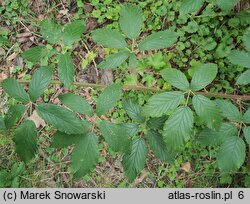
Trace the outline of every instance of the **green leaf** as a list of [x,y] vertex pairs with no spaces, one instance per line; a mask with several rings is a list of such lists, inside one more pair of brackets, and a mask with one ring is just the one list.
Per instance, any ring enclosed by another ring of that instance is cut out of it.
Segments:
[[82,114],[86,114],[90,116],[94,115],[93,114],[93,110],[89,103],[82,97],[78,95],[71,93],[66,93],[68,94],[63,94],[59,95],[59,98],[63,104],[72,110],[76,112],[78,112]]
[[47,56],[49,56],[49,54],[45,46],[35,46],[35,47],[28,49],[23,52],[22,57],[28,61],[35,63],[39,61],[40,61]]
[[111,148],[112,150],[116,152],[127,153],[130,151],[131,147],[131,142],[129,138],[129,135],[122,126],[106,121],[100,121],[98,125],[99,128],[101,133],[105,140]]
[[205,1],[206,0],[184,0],[181,5],[180,10],[181,15],[182,15],[195,12],[202,6]]
[[243,122],[246,123],[250,123],[250,108],[248,108],[248,110],[244,113],[243,118]]
[[239,122],[243,121],[242,120],[242,115],[236,106],[231,103],[230,101],[226,100],[221,100],[217,99],[216,102],[220,108],[222,112],[223,116],[232,121]]
[[186,142],[190,139],[193,127],[194,120],[193,117],[193,113],[189,107],[179,107],[169,118],[165,123],[164,127],[163,136],[165,142],[169,150],[176,150],[183,146]]
[[129,67],[132,67],[133,68],[138,66],[138,61],[136,55],[133,53],[131,53],[129,57]]
[[119,52],[114,54],[110,55],[106,58],[99,64],[98,63],[98,68],[105,69],[111,69],[115,68],[119,66],[127,60],[130,54],[129,51],[123,50]]
[[103,47],[112,48],[125,48],[126,46],[126,42],[124,38],[118,31],[110,29],[105,29],[106,28],[102,29],[98,29],[93,31],[92,34],[93,39],[96,43],[105,46]]
[[13,140],[15,144],[15,151],[18,155],[24,162],[28,162],[30,160],[35,156],[37,149],[37,140],[38,140],[36,127],[33,121],[27,120],[16,129],[14,134],[14,138]]
[[139,36],[141,29],[143,25],[144,18],[143,13],[138,7],[131,5],[124,5],[121,10],[120,13],[119,24],[121,29],[127,37],[131,39],[135,39]]
[[76,178],[80,178],[84,176],[88,173],[93,169],[94,169],[98,161],[99,156],[98,147],[98,141],[97,137],[94,133],[90,133],[88,134],[83,136],[80,141],[76,144],[73,150],[71,158],[71,169],[74,174],[75,179]]
[[12,177],[10,173],[4,170],[1,170],[0,173],[0,188],[4,188],[9,187],[12,179]]
[[26,110],[26,107],[24,105],[18,104],[16,105],[12,105],[9,109],[7,113],[4,118],[4,122],[7,129],[8,129],[15,125],[22,117]]
[[37,109],[37,111],[41,118],[46,122],[51,125],[52,125],[58,129],[59,131],[64,132],[68,134],[82,134],[87,131],[86,130],[83,124],[80,119],[78,119],[76,115],[72,112],[71,111],[59,106],[52,104],[38,104]]
[[208,128],[213,129],[219,129],[220,126],[222,121],[222,117],[220,109],[217,105],[216,102],[212,101],[206,97],[202,95],[195,95],[192,100],[192,103],[197,114]]
[[237,171],[244,162],[246,154],[246,147],[244,142],[241,138],[237,137],[232,137],[225,141],[221,146],[217,156],[217,160],[219,168],[222,172],[233,172]]
[[231,11],[236,4],[240,2],[240,0],[216,0],[216,2],[219,8],[226,12],[227,12]]
[[217,65],[212,63],[207,63],[209,64],[204,64],[198,67],[195,71],[192,78],[191,84],[190,86],[193,91],[198,91],[204,88],[214,80],[217,74],[218,70]]
[[12,78],[7,78],[2,82],[2,86],[5,92],[11,97],[17,100],[17,101],[24,102],[29,102],[29,96],[24,89],[17,81],[16,79]]
[[123,161],[122,162],[125,173],[128,178],[132,181],[136,178],[138,174],[144,167],[146,160],[146,154],[147,150],[145,142],[143,138],[138,138],[133,141],[131,153],[123,157]]
[[246,31],[243,37],[243,42],[246,49],[246,50],[250,52],[250,26]]
[[171,46],[176,42],[178,38],[178,34],[175,32],[170,30],[166,30],[164,31],[160,31],[152,34],[148,36],[140,42],[138,46],[139,50],[143,51],[146,50],[150,50],[167,48]]
[[73,22],[64,26],[64,31],[62,37],[63,42],[64,44],[69,46],[76,42],[80,40],[82,35],[86,28],[86,25],[84,21],[82,20],[77,20]]
[[247,126],[243,128],[243,131],[246,142],[250,145],[250,126]]
[[130,135],[128,136],[133,136],[137,134],[140,130],[139,126],[138,124],[130,123],[123,123],[119,125],[121,126],[121,127],[126,130],[126,132]]
[[162,70],[161,74],[164,80],[172,85],[177,88],[184,91],[189,90],[189,83],[185,75],[185,74],[180,71],[176,69],[168,68],[170,69],[166,69]]
[[143,114],[146,116],[159,117],[173,110],[179,106],[179,104],[183,102],[184,100],[184,95],[182,92],[178,92],[176,91],[174,92],[167,92],[153,95],[148,101],[148,102],[143,108]]
[[206,146],[211,146],[225,142],[228,138],[233,137],[237,134],[238,130],[236,126],[230,123],[224,122],[223,124],[222,122],[220,129],[217,131],[206,128],[201,131],[198,136],[198,141],[202,144]]
[[238,83],[236,84],[242,85],[246,85],[250,83],[250,70],[246,70],[248,71],[243,72],[239,77],[236,82]]
[[150,147],[153,151],[155,153],[156,157],[160,159],[161,161],[166,162],[172,163],[174,160],[174,154],[171,153],[167,150],[166,145],[163,139],[161,134],[154,130],[150,130],[146,135]]
[[104,115],[108,113],[109,109],[111,109],[116,103],[120,98],[122,93],[122,87],[121,85],[113,84],[104,89],[104,91],[102,92],[97,100],[96,105],[96,112],[98,116]]
[[124,108],[131,119],[139,123],[143,123],[145,120],[145,119],[141,114],[141,106],[137,103],[131,99],[127,99],[125,100],[124,100],[122,104],[123,104],[123,108]]
[[30,97],[33,102],[37,100],[42,93],[47,89],[49,84],[50,84],[53,72],[53,69],[49,67],[42,67],[40,68],[34,72],[34,73],[29,86],[29,93]]
[[73,144],[75,144],[79,142],[84,135],[80,134],[82,135],[69,135],[65,133],[58,131],[53,135],[51,145],[54,148],[65,148]]
[[60,44],[63,34],[61,30],[61,26],[50,19],[46,19],[42,21],[40,27],[40,32],[46,41],[47,40],[49,43],[54,44]]
[[67,87],[68,87],[73,83],[74,79],[74,65],[71,57],[69,53],[64,53],[66,54],[62,54],[58,55],[58,69],[59,77],[62,83]]
[[4,119],[1,115],[0,117],[0,132],[3,130],[7,129],[6,128],[5,124]]
[[231,51],[228,57],[228,59],[232,64],[237,65],[248,68],[250,68],[250,53],[244,51],[234,50],[232,51]]
[[165,122],[166,121],[168,117],[164,115],[160,117],[150,118],[147,122],[147,126],[151,129],[158,130],[162,130]]

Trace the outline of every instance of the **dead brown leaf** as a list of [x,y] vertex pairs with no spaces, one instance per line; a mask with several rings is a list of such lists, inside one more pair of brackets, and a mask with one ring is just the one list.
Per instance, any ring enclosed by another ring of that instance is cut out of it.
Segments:
[[38,115],[36,110],[34,110],[32,114],[28,119],[33,121],[35,124],[38,129],[40,126],[43,127],[45,126],[45,121]]
[[182,164],[182,167],[180,169],[186,172],[190,172],[191,168],[191,166],[190,162],[185,162],[187,163]]

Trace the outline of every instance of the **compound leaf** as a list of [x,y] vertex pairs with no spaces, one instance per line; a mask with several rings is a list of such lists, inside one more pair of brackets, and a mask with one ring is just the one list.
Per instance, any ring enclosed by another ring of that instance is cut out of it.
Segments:
[[47,89],[49,84],[50,84],[53,72],[53,69],[52,69],[48,67],[42,67],[40,68],[34,72],[33,76],[30,83],[29,89],[29,93],[30,97],[33,102],[37,100],[42,93]]
[[132,181],[135,179],[138,174],[144,167],[146,160],[146,154],[147,150],[145,142],[143,138],[138,138],[133,141],[131,153],[126,155],[124,155],[122,163],[126,176]]
[[144,17],[142,12],[138,7],[131,5],[124,5],[121,10],[120,13],[119,24],[121,29],[126,36],[131,39],[136,39],[139,35],[141,29],[143,25]]
[[145,119],[141,114],[141,106],[131,99],[128,99],[124,100],[122,104],[123,104],[123,108],[124,108],[131,119],[139,123],[142,123],[146,120]]
[[129,135],[126,130],[119,125],[106,121],[100,121],[98,125],[99,128],[101,133],[105,140],[114,152],[128,153],[129,150],[130,152],[131,142],[129,138]]
[[78,143],[80,141],[81,137],[84,137],[84,135],[69,135],[65,133],[58,131],[53,135],[51,145],[51,147],[56,148],[65,148],[71,145]]
[[181,92],[176,92],[178,91],[174,92],[167,92],[159,94],[154,95],[149,99],[147,104],[143,107],[143,113],[145,116],[158,117],[159,117],[178,107],[181,102],[184,101],[184,94]]
[[88,133],[90,134],[83,135],[80,140],[76,143],[72,153],[71,160],[71,170],[74,174],[74,178],[80,178],[84,176],[92,170],[96,165],[98,161],[99,156],[98,145],[98,141],[97,136],[93,133]]
[[49,54],[45,46],[36,46],[32,48],[30,48],[28,49],[23,52],[22,57],[28,61],[35,63],[41,60]]
[[164,126],[163,137],[166,144],[169,150],[177,150],[182,146],[190,139],[193,127],[193,123],[194,121],[193,117],[193,113],[189,107],[179,107],[169,118],[165,123]]
[[220,148],[217,156],[217,160],[219,168],[222,172],[233,172],[237,171],[244,162],[246,154],[246,147],[244,142],[241,138],[237,137],[232,137],[230,138],[222,144]]
[[74,77],[74,65],[71,57],[69,53],[64,53],[66,54],[60,54],[58,57],[58,69],[59,77],[62,83],[67,87],[68,87],[73,83]]
[[102,92],[97,100],[96,105],[96,112],[98,116],[104,115],[104,114],[108,113],[109,109],[111,109],[116,103],[120,98],[122,93],[122,87],[121,85],[113,84],[104,89],[104,91]]
[[204,88],[214,80],[217,74],[218,70],[217,65],[212,63],[207,63],[209,64],[204,64],[198,67],[197,68],[194,72],[191,82],[191,84],[190,86],[193,91],[198,91]]
[[27,120],[16,129],[14,134],[14,138],[13,140],[15,144],[15,151],[18,155],[24,162],[28,162],[30,160],[34,157],[37,150],[37,140],[38,140],[36,127],[33,121]]
[[164,162],[168,162],[170,163],[174,161],[174,154],[169,152],[167,149],[166,145],[161,134],[154,130],[149,130],[147,134],[146,135],[150,148],[152,149],[156,156],[158,158],[162,161]]
[[185,74],[180,71],[176,69],[168,68],[170,69],[164,69],[161,73],[162,76],[164,80],[172,85],[177,88],[184,91],[189,90],[189,83],[185,75]]
[[207,126],[208,128],[213,129],[219,129],[220,126],[222,121],[222,116],[220,110],[221,109],[217,106],[216,102],[212,101],[206,97],[202,95],[195,95],[192,100],[192,103],[197,114],[201,119]]
[[164,31],[160,31],[152,34],[148,36],[139,43],[138,47],[141,51],[148,50],[160,49],[167,48],[174,44],[177,40],[178,38],[178,34],[175,32],[170,30],[166,30]]
[[126,42],[124,38],[118,31],[110,29],[96,29],[98,30],[94,30],[92,33],[93,40],[98,44],[105,46],[103,47],[114,48],[125,48],[126,46]]
[[46,122],[51,125],[52,125],[58,129],[59,131],[64,132],[68,134],[82,134],[87,131],[86,130],[85,126],[84,128],[83,122],[79,119],[77,117],[73,112],[62,107],[52,104],[38,104],[37,109],[37,111],[41,118]]
[[42,21],[40,25],[40,32],[46,41],[47,40],[49,43],[54,44],[60,44],[63,34],[61,30],[61,26],[53,21],[54,20],[48,19],[46,19]]
[[76,112],[78,112],[82,114],[86,114],[90,116],[94,115],[93,114],[93,110],[89,103],[82,97],[78,95],[71,93],[65,93],[67,94],[63,94],[59,95],[59,98],[63,104],[72,110]]
[[115,68],[119,66],[127,60],[130,55],[129,51],[123,50],[119,52],[114,54],[110,55],[106,58],[99,64],[98,63],[98,68],[105,69],[111,69]]
[[9,109],[7,113],[4,118],[4,122],[7,129],[8,129],[15,125],[22,117],[26,110],[26,107],[25,106],[20,104],[15,104],[17,105],[12,105]]
[[2,86],[5,92],[11,97],[17,100],[17,101],[24,102],[29,102],[29,96],[24,89],[17,81],[16,79],[12,78],[7,78],[2,82]]

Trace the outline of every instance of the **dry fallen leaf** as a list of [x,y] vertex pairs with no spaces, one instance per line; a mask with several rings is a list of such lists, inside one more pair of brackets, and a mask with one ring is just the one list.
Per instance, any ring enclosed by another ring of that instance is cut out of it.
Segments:
[[186,172],[189,172],[191,170],[191,166],[190,162],[187,162],[183,164],[182,163],[182,167],[180,169]]
[[38,115],[36,110],[34,110],[32,114],[28,119],[33,121],[35,124],[38,129],[40,126],[43,127],[45,126],[45,121]]

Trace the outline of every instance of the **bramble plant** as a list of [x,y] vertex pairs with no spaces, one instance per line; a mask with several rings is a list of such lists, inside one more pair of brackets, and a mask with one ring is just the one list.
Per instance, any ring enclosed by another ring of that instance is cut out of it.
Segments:
[[[124,172],[132,182],[146,165],[148,145],[161,162],[172,163],[176,156],[182,153],[187,142],[192,139],[206,146],[213,146],[218,147],[217,158],[217,165],[221,172],[234,173],[244,164],[246,156],[246,144],[250,146],[250,108],[242,107],[241,100],[250,100],[250,96],[221,94],[208,92],[206,88],[216,79],[218,72],[218,66],[214,63],[202,63],[194,62],[195,66],[191,67],[185,73],[176,68],[164,67],[166,63],[160,63],[162,54],[152,54],[148,61],[159,71],[164,81],[172,86],[172,90],[165,91],[151,96],[144,106],[140,106],[138,102],[129,98],[122,99],[122,85],[116,83],[106,87],[98,97],[94,108],[82,96],[72,93],[65,93],[58,96],[60,104],[41,103],[39,99],[51,83],[54,67],[48,65],[52,55],[57,63],[59,78],[65,87],[70,87],[74,80],[74,66],[70,54],[73,43],[79,41],[85,29],[84,21],[75,21],[62,27],[51,20],[47,19],[41,23],[40,31],[46,41],[54,46],[60,46],[55,49],[51,46],[37,46],[25,51],[22,55],[24,59],[33,63],[40,62],[40,68],[35,71],[26,91],[22,85],[15,78],[7,78],[1,84],[5,92],[15,100],[4,117],[0,119],[0,130],[7,132],[12,136],[15,146],[15,151],[21,159],[26,163],[33,159],[37,153],[38,147],[38,131],[35,123],[29,116],[36,111],[39,117],[54,128],[51,145],[55,148],[63,148],[73,145],[70,169],[75,178],[80,178],[89,173],[94,169],[98,162],[99,155],[98,144],[104,139],[112,151],[121,154]],[[109,56],[100,63],[97,67],[104,69],[116,68],[128,60],[128,66],[136,68],[138,64],[137,57],[138,52],[148,50],[159,50],[173,45],[178,39],[178,34],[172,29],[156,32],[137,42],[143,25],[144,19],[142,12],[137,6],[125,5],[120,12],[119,25],[123,34],[116,30],[106,28],[94,30],[92,34],[93,40],[98,44],[119,50],[118,52]],[[121,98],[123,108],[132,122],[119,123],[111,122],[105,117]],[[232,51],[228,58],[232,63],[249,68],[249,53],[242,51]],[[186,0],[182,3],[180,12],[184,14],[194,12],[202,6],[205,0],[194,1]],[[228,1],[227,6],[224,1],[217,0],[216,2],[222,10],[230,11],[237,1]],[[248,84],[247,71],[238,79],[237,84]],[[196,25],[188,23],[186,29],[189,34],[197,31]],[[249,29],[244,36],[244,47],[249,51]],[[206,47],[206,52],[214,49],[216,45],[209,39],[205,44],[210,46]],[[238,99],[240,110],[230,101],[216,98]],[[179,51],[183,50],[184,43],[177,42],[176,46]],[[4,185],[10,185],[14,176],[9,179]],[[144,86],[144,90],[153,90]],[[162,91],[155,88],[154,91]]]

